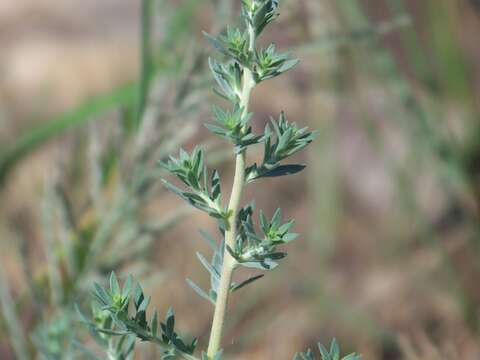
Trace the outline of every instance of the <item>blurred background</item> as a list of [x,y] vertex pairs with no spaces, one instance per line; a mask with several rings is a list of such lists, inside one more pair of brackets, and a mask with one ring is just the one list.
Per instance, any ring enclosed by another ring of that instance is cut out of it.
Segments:
[[[269,116],[285,110],[289,118],[319,131],[318,139],[296,159],[309,165],[300,175],[260,182],[246,191],[245,202],[255,198],[257,207],[270,213],[282,206],[285,216],[297,219],[296,230],[303,236],[288,248],[289,256],[277,269],[233,298],[224,342],[232,359],[290,359],[294,353],[336,337],[345,351],[358,351],[366,359],[480,359],[480,120],[480,2],[476,0],[282,0],[280,19],[267,31],[260,44],[277,43],[281,50],[291,50],[302,62],[286,75],[259,85],[253,94],[254,128],[260,132]],[[87,339],[72,304],[83,304],[94,281],[104,282],[111,269],[123,277],[130,272],[140,279],[161,314],[173,304],[181,331],[197,336],[203,346],[208,340],[212,308],[185,284],[186,277],[205,287],[209,280],[195,257],[197,249],[209,255],[208,245],[200,239],[199,227],[216,234],[214,222],[159,186],[157,159],[201,143],[208,149],[210,162],[220,170],[225,190],[229,188],[233,169],[227,144],[211,136],[202,125],[211,119],[210,104],[215,101],[206,59],[213,51],[202,37],[201,30],[217,33],[238,14],[240,0],[83,0],[21,0],[0,1],[0,359],[81,359],[76,343]],[[158,358],[149,346],[140,346],[139,358]],[[251,160],[261,156],[261,148],[248,154]]]

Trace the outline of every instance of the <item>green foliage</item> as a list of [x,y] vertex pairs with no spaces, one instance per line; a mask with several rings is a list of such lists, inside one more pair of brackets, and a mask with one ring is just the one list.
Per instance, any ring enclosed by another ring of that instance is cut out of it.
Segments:
[[[268,124],[263,134],[254,135],[250,123],[253,115],[247,110],[251,88],[257,83],[278,76],[298,64],[298,59],[290,59],[288,54],[277,53],[275,45],[257,51],[255,44],[256,39],[262,32],[277,16],[278,1],[243,0],[242,17],[245,22],[245,29],[229,28],[217,37],[204,33],[207,39],[227,60],[223,62],[210,58],[209,65],[218,86],[214,91],[233,105],[230,110],[224,110],[218,107],[213,108],[215,124],[205,124],[211,132],[228,140],[232,143],[238,166],[238,156],[242,157],[249,147],[260,143],[264,143],[264,158],[261,164],[253,164],[243,169],[243,174],[236,174],[231,197],[236,192],[241,192],[242,182],[249,182],[264,177],[284,176],[302,171],[305,166],[301,164],[280,164],[283,160],[304,148],[314,139],[314,134],[288,121],[282,111],[278,121],[271,119],[273,133]],[[280,209],[278,209],[270,221],[260,210],[260,224],[261,236],[257,233],[253,220],[253,204],[240,209],[236,219],[230,219],[231,213],[236,214],[238,209],[229,207],[224,208],[219,204],[220,194],[212,197],[208,191],[205,179],[202,184],[200,179],[207,172],[198,170],[203,164],[203,152],[201,157],[197,149],[192,156],[181,155],[180,160],[171,158],[166,168],[190,188],[191,192],[187,193],[166,182],[167,186],[196,207],[206,211],[215,217],[221,217],[223,221],[219,222],[220,233],[226,238],[217,245],[210,235],[206,235],[213,248],[213,259],[209,263],[201,253],[196,254],[201,263],[210,275],[210,289],[206,292],[191,280],[187,279],[188,283],[198,295],[217,306],[218,296],[223,297],[261,278],[263,274],[251,277],[237,284],[228,279],[227,290],[221,288],[227,270],[224,259],[228,256],[234,260],[233,269],[239,265],[256,269],[269,270],[277,266],[277,261],[285,257],[286,253],[277,250],[277,246],[293,241],[298,235],[290,232],[295,221],[282,222]],[[216,328],[214,319],[209,347],[209,352],[211,359],[218,345],[211,342],[221,332],[221,328]],[[227,241],[227,233],[233,236],[233,240]],[[216,201],[215,206],[209,205],[209,201]],[[224,209],[220,211],[211,208]],[[219,213],[227,215],[222,217]]]
[[243,32],[237,28],[228,27],[224,33],[220,34],[218,38],[216,38],[206,32],[203,32],[204,35],[211,44],[219,51],[226,56],[233,58],[239,63],[243,65],[247,65],[250,62],[252,54],[249,51],[249,36],[247,32]]
[[232,257],[233,257],[243,266],[253,268],[269,270],[277,266],[276,260],[284,258],[287,254],[284,252],[277,251],[277,246],[283,244],[293,241],[298,237],[298,234],[288,232],[294,226],[294,221],[292,220],[282,224],[281,217],[281,210],[277,209],[270,222],[261,210],[260,213],[260,224],[263,236],[259,236],[256,232],[252,218],[253,210],[253,205],[249,205],[241,210],[239,215],[240,223],[238,235],[234,248],[226,247]]
[[282,111],[278,122],[271,117],[271,122],[274,132],[272,132],[269,125],[266,126],[264,133],[264,156],[263,161],[260,165],[254,164],[246,169],[246,181],[249,182],[262,177],[273,177],[293,174],[302,170],[306,167],[300,164],[280,165],[281,161],[301,150],[313,141],[316,133],[308,132],[306,128],[298,128],[296,123],[289,123]]
[[209,65],[213,75],[220,89],[214,89],[215,93],[226,100],[231,102],[235,104],[240,101],[241,91],[241,80],[243,75],[243,71],[240,66],[237,62],[224,64],[219,63],[210,57],[209,61]]
[[246,21],[249,26],[253,29],[255,36],[259,36],[266,26],[274,20],[278,15],[277,11],[279,4],[278,0],[242,0],[243,7],[242,8],[242,16]]
[[289,59],[289,54],[285,53],[276,53],[276,47],[274,44],[270,44],[267,48],[260,50],[256,55],[256,65],[254,74],[256,82],[260,82],[277,76],[289,70],[298,64],[299,60],[297,59]]
[[[232,104],[230,109],[213,108],[215,124],[205,124],[211,132],[231,142],[237,163],[231,198],[241,191],[245,183],[264,177],[282,176],[297,173],[306,166],[299,164],[280,164],[283,160],[301,150],[313,141],[315,135],[287,120],[282,111],[278,121],[271,119],[272,130],[268,124],[262,134],[254,134],[250,125],[253,115],[248,112],[249,94],[256,83],[278,76],[298,64],[298,59],[290,59],[288,54],[277,53],[275,45],[256,51],[255,40],[277,16],[278,1],[243,0],[242,17],[245,22],[245,29],[229,28],[217,37],[204,33],[208,41],[227,59],[222,62],[210,57],[209,65],[218,87],[213,91]],[[163,179],[164,184],[191,204],[217,219],[220,232],[225,238],[218,243],[209,235],[204,233],[213,250],[211,263],[199,252],[197,257],[210,276],[210,288],[207,292],[190,279],[186,281],[197,294],[216,306],[224,306],[219,311],[226,311],[225,304],[227,295],[261,278],[263,274],[251,277],[237,284],[231,280],[231,274],[238,265],[267,271],[277,266],[277,261],[285,257],[287,253],[276,250],[278,246],[293,241],[299,235],[290,232],[295,221],[282,222],[281,209],[277,210],[270,221],[260,210],[260,225],[261,235],[257,233],[253,219],[254,206],[250,205],[239,209],[231,201],[227,207],[221,206],[221,191],[218,171],[213,171],[210,189],[203,151],[196,148],[191,155],[182,150],[178,159],[171,157],[161,164],[189,188],[185,192]],[[265,146],[263,162],[245,167],[242,160],[249,147],[261,143]],[[208,353],[201,357],[207,359],[217,358],[222,323],[217,324],[214,317]]]
[[[149,97],[143,106],[136,99],[142,85],[134,84],[120,87],[107,94],[94,97],[81,105],[26,131],[10,146],[0,146],[0,179],[4,178],[19,159],[50,139],[61,135],[76,126],[77,132],[71,142],[62,145],[62,156],[54,166],[57,171],[47,173],[42,201],[33,201],[41,204],[41,242],[34,248],[47,256],[44,263],[32,262],[31,246],[21,245],[22,241],[15,241],[25,272],[17,275],[23,277],[26,286],[16,290],[8,308],[4,305],[1,309],[0,329],[3,343],[11,347],[17,359],[111,359],[132,358],[133,354],[130,344],[134,335],[110,337],[107,342],[107,355],[97,356],[97,347],[92,350],[81,344],[89,327],[80,322],[72,304],[76,303],[87,310],[89,284],[102,277],[111,269],[129,268],[146,278],[159,276],[159,270],[147,266],[154,240],[191,211],[185,206],[174,208],[162,217],[146,217],[144,210],[164,192],[157,185],[158,168],[154,165],[155,160],[177,147],[194,132],[198,109],[204,105],[201,94],[209,88],[203,80],[206,69],[199,66],[201,49],[186,48],[180,40],[190,32],[183,24],[192,22],[193,8],[200,6],[198,1],[188,0],[178,4],[161,3],[161,12],[155,10],[150,16],[166,16],[169,22],[155,21],[157,26],[169,26],[160,42],[155,41],[155,58],[149,73],[154,76],[150,88],[144,88]],[[94,308],[99,320],[112,318],[95,302]],[[29,313],[27,321],[10,321],[18,313]],[[182,129],[172,131],[172,120],[181,117]],[[30,243],[24,230],[19,226],[17,239]],[[137,123],[137,105],[145,108],[141,123]],[[0,281],[0,304],[2,290],[8,291],[9,285]],[[114,118],[101,116],[112,109]],[[177,74],[179,67],[189,71]],[[169,91],[169,96],[163,96],[164,91]],[[169,12],[175,12],[175,16],[168,16]],[[168,48],[168,52],[159,49]]]
[[248,146],[256,144],[263,141],[263,135],[256,135],[252,134],[252,129],[249,125],[249,122],[253,114],[250,113],[244,114],[244,109],[237,104],[236,104],[232,111],[225,111],[215,105],[213,109],[215,121],[223,126],[221,127],[211,124],[205,124],[206,127],[213,133],[229,140],[234,144],[234,150],[236,154],[243,152]]
[[227,210],[221,207],[221,192],[219,175],[217,171],[213,171],[210,180],[208,178],[208,171],[205,164],[204,157],[204,151],[197,147],[190,155],[182,149],[178,159],[170,156],[168,162],[162,162],[161,165],[167,170],[178,177],[191,191],[183,191],[167,181],[163,179],[162,180],[166,187],[187,201],[193,206],[208,213],[212,217],[223,220],[227,219],[229,215]]
[[[318,348],[321,355],[321,360],[361,360],[361,356],[354,353],[341,357],[340,348],[337,341],[333,338],[329,349],[325,348],[322,344],[318,343]],[[295,354],[294,359],[292,360],[315,360],[315,356],[311,349],[309,349],[305,352]]]
[[[142,341],[155,343],[161,347],[163,351],[162,359],[173,359],[179,357],[191,359],[197,343],[196,338],[187,344],[175,331],[175,318],[172,308],[167,312],[164,323],[159,321],[155,310],[151,319],[147,319],[147,310],[150,303],[150,297],[145,296],[143,290],[139,284],[134,285],[132,277],[128,277],[122,289],[113,271],[110,276],[109,289],[95,283],[93,294],[96,302],[92,306],[92,312],[93,320],[90,320],[80,312],[81,319],[88,325],[93,336],[102,347],[112,356],[112,348],[111,343],[112,337],[120,337],[114,347],[115,359],[126,359],[132,353],[136,338]],[[129,305],[133,307],[134,313],[129,313]]]

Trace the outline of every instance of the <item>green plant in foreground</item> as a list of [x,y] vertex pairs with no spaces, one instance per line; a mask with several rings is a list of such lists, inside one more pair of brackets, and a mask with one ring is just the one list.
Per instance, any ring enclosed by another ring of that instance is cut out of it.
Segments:
[[[206,125],[211,132],[232,142],[235,161],[235,173],[229,200],[225,205],[218,171],[207,170],[204,150],[198,147],[190,154],[181,149],[178,157],[170,157],[160,164],[182,182],[182,189],[163,179],[165,186],[177,194],[193,206],[207,213],[216,220],[223,238],[218,244],[212,236],[204,232],[203,236],[210,242],[214,250],[211,263],[199,252],[197,257],[210,274],[211,284],[209,291],[203,290],[188,278],[187,283],[203,298],[213,304],[214,312],[209,341],[207,350],[201,353],[201,360],[221,359],[224,351],[220,348],[229,295],[239,289],[261,278],[263,274],[251,277],[237,284],[231,281],[234,271],[241,266],[263,270],[271,270],[278,265],[277,261],[288,255],[278,247],[296,239],[298,234],[291,232],[294,220],[284,221],[279,208],[270,219],[263,212],[259,211],[259,226],[255,225],[253,204],[241,206],[242,193],[245,186],[262,178],[290,175],[300,171],[306,166],[299,164],[283,164],[284,160],[307,146],[315,138],[313,133],[287,120],[285,114],[281,113],[278,119],[271,118],[262,134],[253,134],[251,124],[252,115],[248,109],[252,90],[258,83],[282,74],[297,64],[299,60],[290,58],[288,54],[278,53],[274,45],[270,45],[264,49],[257,49],[256,41],[266,27],[277,17],[278,0],[243,0],[241,17],[245,25],[243,29],[229,28],[218,37],[205,34],[207,38],[224,57],[224,61],[209,59],[209,65],[218,86],[214,91],[231,105],[229,110],[214,107],[213,111],[215,124]],[[133,280],[129,276],[122,289],[112,272],[109,289],[95,284],[95,304],[92,308],[93,320],[89,320],[82,315],[97,342],[106,350],[110,359],[131,359],[136,338],[159,345],[163,352],[162,359],[195,359],[196,340],[186,341],[174,331],[175,320],[173,311],[169,311],[164,322],[159,322],[156,311],[148,320],[146,313],[151,298],[145,296],[140,285],[133,285]],[[264,154],[262,162],[248,165],[246,155],[248,147],[263,143]],[[323,360],[339,360],[338,346],[335,341],[330,352],[320,347]],[[295,355],[295,359],[314,359],[310,351]],[[348,360],[359,359],[354,355],[349,355]]]
[[[343,357],[341,357],[340,352],[340,347],[335,339],[333,339],[330,346],[330,349],[325,348],[322,344],[318,343],[318,348],[321,355],[321,360],[359,360],[361,359],[360,355],[353,353]],[[305,352],[295,354],[294,360],[315,360],[315,357],[311,349],[309,349]]]
[[[168,311],[165,322],[159,322],[155,311],[151,320],[147,320],[146,312],[150,301],[150,297],[146,297],[140,285],[134,285],[131,275],[126,281],[122,289],[114,273],[112,273],[110,279],[110,287],[106,289],[95,283],[94,297],[96,301],[92,307],[93,321],[89,320],[80,312],[81,319],[89,325],[92,335],[100,346],[107,349],[107,353],[110,359],[129,359],[133,354],[135,339],[138,338],[142,341],[152,342],[161,346],[164,351],[162,359],[172,359],[180,355],[185,359],[196,359],[191,355],[195,349],[196,339],[187,344],[174,330],[175,320],[173,310]],[[134,312],[133,316],[129,314],[129,303],[133,303]],[[114,341],[116,336],[118,340]]]

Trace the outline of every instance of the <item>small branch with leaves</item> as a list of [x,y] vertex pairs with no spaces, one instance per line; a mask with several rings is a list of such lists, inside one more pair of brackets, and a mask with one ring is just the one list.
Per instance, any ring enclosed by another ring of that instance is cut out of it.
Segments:
[[[202,254],[197,255],[211,277],[211,288],[208,292],[203,290],[191,280],[186,280],[199,295],[211,302],[215,307],[207,354],[210,359],[219,353],[229,294],[234,291],[263,277],[257,275],[238,284],[232,283],[232,276],[237,267],[242,266],[265,270],[273,269],[286,254],[277,250],[277,246],[294,240],[298,235],[290,232],[294,221],[282,223],[281,211],[277,210],[270,221],[262,211],[260,217],[261,235],[255,230],[253,205],[240,207],[243,189],[249,183],[261,178],[294,174],[306,167],[300,164],[282,164],[283,160],[304,148],[314,139],[314,134],[288,121],[283,111],[278,120],[272,118],[262,134],[253,134],[251,123],[253,114],[249,112],[250,97],[253,89],[258,83],[278,76],[295,66],[299,62],[286,54],[278,53],[274,43],[262,49],[257,48],[256,41],[263,31],[278,15],[278,1],[243,0],[241,17],[245,26],[241,29],[229,27],[217,37],[205,33],[206,38],[223,56],[223,61],[210,58],[209,63],[218,87],[213,91],[230,104],[230,109],[225,109],[215,106],[213,112],[215,123],[205,125],[211,132],[232,142],[235,159],[235,173],[228,205],[224,207],[221,202],[221,191],[218,171],[213,171],[209,180],[202,150],[195,149],[190,156],[182,150],[178,159],[173,157],[163,166],[179,178],[188,189],[184,191],[164,180],[166,186],[196,207],[204,211],[217,220],[223,239],[218,246],[214,243],[214,254],[212,262],[208,263]],[[262,163],[246,166],[246,155],[248,147],[263,143],[264,155]]]
[[[320,353],[322,360],[361,360],[360,355],[353,353],[342,357],[340,352],[340,348],[336,340],[333,338],[329,350],[320,343],[318,343],[318,349]],[[316,358],[312,350],[309,349],[305,352],[300,352],[295,355],[293,360],[315,360]]]
[[[132,355],[136,339],[146,342],[151,342],[160,346],[163,350],[162,360],[174,359],[179,357],[188,360],[198,359],[192,355],[196,347],[197,342],[196,338],[187,344],[174,330],[175,324],[175,318],[173,310],[169,309],[164,322],[159,322],[156,310],[150,320],[147,319],[147,310],[151,299],[144,294],[143,290],[139,284],[134,285],[133,279],[130,275],[121,289],[115,273],[112,272],[108,289],[96,283],[93,294],[96,301],[92,303],[92,314],[93,320],[88,319],[78,308],[79,316],[88,326],[93,337],[102,348],[106,348],[109,359],[116,360],[129,359]],[[128,313],[133,306],[134,314]],[[115,337],[119,339],[114,341]]]

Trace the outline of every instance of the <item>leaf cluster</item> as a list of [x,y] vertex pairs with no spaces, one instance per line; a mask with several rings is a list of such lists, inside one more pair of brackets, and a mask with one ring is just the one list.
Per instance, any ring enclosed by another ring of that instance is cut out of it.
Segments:
[[[204,32],[205,38],[227,59],[223,62],[210,58],[209,62],[210,68],[218,86],[214,92],[234,105],[231,112],[220,111],[214,107],[215,120],[221,124],[222,128],[210,125],[206,126],[216,134],[229,139],[234,143],[236,153],[243,151],[248,146],[262,141],[263,137],[252,135],[247,123],[252,115],[244,113],[240,104],[244,95],[242,91],[246,81],[246,75],[252,78],[253,84],[275,77],[285,72],[293,67],[298,63],[298,59],[290,59],[288,54],[277,53],[275,45],[271,44],[264,49],[257,50],[255,43],[257,37],[262,33],[266,26],[278,16],[278,0],[243,0],[241,17],[244,21],[245,29],[229,27],[217,37]],[[224,119],[226,114],[235,116],[227,116],[229,123],[225,123]]]
[[221,191],[219,173],[214,169],[209,180],[208,170],[205,164],[205,157],[203,149],[196,147],[190,155],[185,150],[180,150],[180,154],[178,158],[170,156],[168,162],[160,162],[161,166],[182,181],[182,183],[188,187],[189,191],[184,191],[167,181],[163,179],[162,180],[166,187],[187,201],[193,206],[207,213],[214,218],[224,220],[228,219],[229,213],[221,204]]
[[[120,337],[115,347],[116,359],[123,359],[132,353],[136,339],[154,343],[160,346],[163,351],[162,360],[173,359],[179,356],[190,360],[197,344],[197,339],[187,343],[175,331],[175,318],[172,308],[168,311],[163,322],[158,320],[157,312],[155,310],[151,319],[147,319],[147,310],[150,303],[150,297],[145,296],[143,290],[139,284],[134,285],[132,277],[128,277],[122,289],[113,271],[110,277],[109,288],[106,288],[95,282],[93,294],[95,301],[92,305],[92,315],[93,319],[89,319],[79,311],[82,320],[88,325],[93,336],[102,347],[106,348],[111,347],[109,341],[113,337]],[[133,312],[128,311],[132,308]]]
[[272,131],[269,124],[265,127],[264,136],[264,156],[261,165],[254,164],[246,169],[246,181],[249,182],[262,177],[273,177],[293,174],[302,170],[306,167],[301,164],[280,165],[281,161],[301,150],[313,141],[316,135],[315,131],[310,133],[306,127],[300,128],[294,123],[288,121],[283,111],[278,120],[271,118],[270,123],[274,131]]
[[214,92],[222,98],[234,104],[238,104],[240,100],[242,88],[242,80],[244,71],[238,62],[231,62],[223,64],[210,57],[209,60],[209,67],[219,87],[218,89],[214,87]]
[[203,33],[206,38],[214,47],[217,50],[224,55],[233,58],[241,65],[248,66],[251,60],[251,52],[249,51],[250,43],[249,34],[245,31],[241,31],[239,28],[227,27],[226,31],[220,34],[217,38],[204,31]]
[[270,79],[279,75],[291,69],[299,63],[299,59],[290,59],[290,55],[287,53],[277,53],[275,44],[270,44],[269,46],[256,52],[256,64],[254,73],[256,82],[259,82]]
[[263,135],[256,135],[252,133],[252,129],[249,123],[253,113],[248,113],[244,114],[244,109],[237,104],[231,111],[225,111],[216,106],[213,107],[214,119],[220,126],[209,124],[204,125],[213,133],[229,140],[234,144],[234,152],[238,154],[244,151],[249,146],[262,142],[264,138]]
[[282,217],[280,208],[276,210],[271,220],[268,220],[263,211],[260,211],[260,226],[261,234],[257,233],[253,220],[253,203],[241,209],[239,216],[239,229],[237,238],[233,248],[226,247],[231,256],[236,259],[239,264],[246,267],[267,270],[274,269],[277,265],[276,261],[282,259],[288,255],[284,252],[277,251],[277,246],[291,242],[297,238],[298,234],[290,232],[294,224],[294,220],[292,220],[282,223]]
[[255,43],[256,38],[261,34],[265,27],[277,17],[278,1],[243,1],[242,17],[246,25],[246,31],[238,28],[229,27],[217,37],[205,32],[204,35],[214,48],[227,58],[226,62],[222,63],[210,58],[209,65],[219,88],[213,90],[221,97],[235,104],[241,99],[241,82],[245,68],[252,72],[255,83],[259,83],[277,76],[289,70],[299,63],[298,59],[290,58],[290,54],[277,52],[275,44],[271,44],[264,48],[257,50]]
[[[337,341],[333,338],[329,350],[320,343],[318,343],[318,348],[321,355],[321,360],[361,360],[361,356],[355,353],[352,353],[348,355],[341,357],[340,348]],[[315,360],[315,356],[311,349],[309,349],[305,352],[296,353],[293,360]]]
[[278,0],[242,0],[242,16],[245,20],[254,30],[255,36],[259,36],[267,25],[277,18],[278,14],[278,8],[279,4]]

